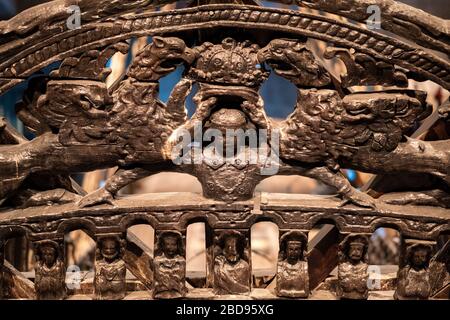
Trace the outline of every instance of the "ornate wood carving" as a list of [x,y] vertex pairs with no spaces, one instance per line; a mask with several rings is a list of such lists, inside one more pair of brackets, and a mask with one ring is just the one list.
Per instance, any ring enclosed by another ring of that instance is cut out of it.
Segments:
[[97,241],[97,249],[95,265],[95,271],[94,286],[96,299],[101,300],[119,300],[124,298],[126,293],[126,284],[125,280],[126,272],[126,268],[125,263],[122,259],[123,253],[125,246],[125,241],[116,236],[104,236]]
[[277,267],[277,284],[276,291],[278,296],[293,298],[307,298],[310,292],[309,283],[308,263],[306,258],[307,236],[303,233],[299,231],[288,231],[280,237],[280,248],[279,259]]
[[157,248],[155,252],[154,265],[154,282],[153,297],[160,299],[179,298],[184,297],[187,291],[185,284],[186,268],[185,251],[183,242],[183,236],[178,231],[162,231],[157,237]]
[[343,241],[340,246],[340,261],[338,267],[338,277],[337,296],[341,299],[368,299],[368,271],[367,254],[369,242],[367,236],[355,234],[349,234]]
[[[185,240],[188,224],[205,221],[207,232],[207,292],[218,295],[252,295],[250,228],[259,221],[273,221],[280,230],[280,252],[274,294],[286,298],[307,298],[318,283],[317,263],[308,259],[306,233],[321,223],[334,223],[344,241],[340,245],[337,296],[343,299],[367,299],[371,289],[367,287],[367,236],[380,227],[395,227],[403,237],[417,241],[434,241],[450,231],[448,204],[450,153],[449,140],[424,141],[409,137],[432,112],[426,92],[408,89],[408,80],[432,81],[450,90],[449,34],[447,22],[391,0],[301,1],[279,1],[332,13],[354,20],[348,21],[314,11],[278,9],[232,2],[198,5],[169,11],[152,10],[171,1],[127,1],[57,0],[29,9],[9,20],[0,22],[0,95],[27,79],[29,84],[16,108],[16,114],[36,137],[29,142],[2,117],[0,122],[0,298],[14,297],[14,288],[27,288],[19,295],[41,299],[64,299],[67,294],[61,240],[68,231],[81,228],[97,240],[94,286],[95,299],[122,299],[126,296],[128,268],[156,299],[191,297],[187,286]],[[411,247],[398,273],[397,298],[430,298],[447,286],[446,247],[434,257],[419,244]],[[117,197],[119,190],[136,180],[164,171],[187,173],[196,177],[202,185],[203,195],[186,194],[154,195],[141,198]],[[427,175],[436,180],[432,190],[417,190],[412,186],[400,193],[389,193],[377,199],[353,187],[340,169],[353,169],[381,175]],[[318,180],[337,189],[336,197],[255,194],[256,184],[273,175],[301,175]],[[260,89],[272,72],[290,82],[297,88],[297,102],[288,118],[275,121],[267,115]],[[3,261],[3,242],[20,234],[36,244],[35,286],[21,281]],[[124,75],[110,87],[106,86],[107,62],[116,52],[127,53],[131,37],[150,36],[152,40],[137,53]],[[118,166],[117,172],[101,188],[87,195],[71,181],[70,174]],[[124,238],[128,228],[143,221],[156,229],[156,250],[153,260],[137,244]],[[159,100],[159,81],[180,67],[185,69],[166,103]],[[382,27],[399,38],[363,26],[370,3],[382,8]],[[82,23],[78,29],[66,25],[70,5],[79,5]],[[340,59],[347,69],[338,79],[332,75],[323,59]],[[312,51],[308,39],[328,42],[323,57]],[[185,104],[191,94],[197,110],[188,119]],[[55,62],[60,62],[48,75],[32,76]],[[437,113],[447,122],[449,106],[445,103]],[[380,91],[366,91],[360,86],[379,86]]]

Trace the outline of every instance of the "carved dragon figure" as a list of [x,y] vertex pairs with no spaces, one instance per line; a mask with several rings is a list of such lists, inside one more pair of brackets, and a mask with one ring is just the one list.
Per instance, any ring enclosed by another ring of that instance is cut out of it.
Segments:
[[[268,122],[261,127],[279,128],[281,132],[280,151],[281,164],[279,174],[299,174],[318,179],[337,188],[338,192],[347,200],[363,206],[374,206],[376,201],[369,196],[353,188],[339,170],[340,167],[354,168],[370,172],[397,172],[405,170],[432,173],[448,182],[447,168],[450,158],[442,142],[428,143],[404,138],[418,122],[430,114],[429,106],[425,102],[426,95],[422,92],[409,90],[395,90],[384,93],[368,93],[354,94],[341,97],[336,90],[331,89],[331,77],[324,68],[319,65],[311,52],[300,41],[277,39],[258,52],[259,61],[269,63],[277,74],[295,83],[299,88],[298,104],[293,114],[286,120],[277,124],[263,116]],[[113,176],[107,183],[105,188],[99,190],[97,194],[85,198],[83,205],[97,203],[99,198],[111,199],[111,195],[132,181],[152,174],[140,167],[131,171]],[[202,96],[199,100],[203,100],[193,117],[203,121],[209,117],[209,112],[216,102]],[[240,106],[248,114],[251,119],[255,120],[255,109],[264,114],[263,107],[256,102],[251,103],[247,101]],[[203,168],[200,173],[185,165],[181,170],[196,175],[202,182],[207,168]],[[246,179],[255,184],[265,178],[249,170]],[[212,187],[204,183],[204,193],[208,196]],[[418,156],[425,161],[422,165],[416,165]],[[445,153],[437,155],[433,152],[437,147]],[[327,89],[316,90],[309,87],[326,87]],[[226,126],[226,116],[221,125]],[[239,183],[235,181],[234,186],[238,187]],[[223,199],[230,199],[216,194]]]
[[[387,173],[411,171],[429,173],[442,179],[449,185],[448,167],[450,158],[447,141],[426,142],[404,137],[419,123],[431,113],[425,101],[427,95],[423,92],[408,90],[394,90],[377,93],[361,93],[351,94],[341,97],[337,90],[323,89],[307,89],[311,84],[311,76],[315,75],[317,87],[328,85],[330,81],[324,76],[325,72],[316,62],[312,54],[305,54],[306,49],[295,40],[274,40],[259,52],[260,61],[268,63],[278,75],[290,80],[298,87],[298,97],[296,109],[287,120],[279,124],[281,131],[281,139],[280,158],[307,163],[327,163],[329,169],[334,171],[341,167],[352,168],[367,172]],[[304,81],[305,68],[313,70]],[[300,58],[292,59],[296,55]]]
[[[166,107],[157,97],[158,87],[158,79],[171,72],[181,63],[191,63],[194,58],[194,52],[186,46],[182,40],[177,38],[161,38],[155,37],[152,44],[148,45],[136,58],[126,78],[122,80],[117,90],[110,97],[104,82],[89,80],[68,80],[56,79],[48,82],[45,94],[31,100],[27,107],[20,106],[22,116],[34,132],[40,132],[39,136],[32,141],[0,146],[0,199],[5,198],[16,190],[27,178],[36,174],[66,174],[74,172],[111,167],[120,164],[145,162],[150,163],[164,161],[163,154],[160,149],[172,129],[184,123],[186,117],[184,108],[173,104],[174,97],[179,98],[188,94],[191,85],[187,80],[179,84],[173,91],[172,98]],[[0,128],[2,137],[12,136],[13,131],[4,123]]]

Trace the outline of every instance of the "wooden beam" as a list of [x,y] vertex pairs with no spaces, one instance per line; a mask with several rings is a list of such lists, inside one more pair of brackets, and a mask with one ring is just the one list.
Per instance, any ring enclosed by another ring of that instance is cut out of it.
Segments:
[[25,277],[22,273],[12,266],[9,262],[5,260],[3,268],[4,275],[7,285],[7,294],[9,298],[16,299],[36,299],[36,295],[34,285],[34,283]]
[[323,282],[338,264],[338,250],[340,234],[337,228],[333,225],[329,224],[325,224],[316,235],[308,244],[308,264],[310,280],[310,290],[314,289],[322,282]]
[[153,277],[153,261],[151,249],[146,246],[137,236],[130,232],[127,235],[127,244],[126,251],[123,258],[124,261],[128,270],[150,290],[152,289]]

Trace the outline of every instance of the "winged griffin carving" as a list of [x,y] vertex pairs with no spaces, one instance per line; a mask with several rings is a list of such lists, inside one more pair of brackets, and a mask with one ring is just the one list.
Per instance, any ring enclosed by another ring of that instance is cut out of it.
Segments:
[[[31,90],[18,107],[18,114],[28,128],[38,136],[31,141],[24,141],[4,120],[0,127],[4,145],[0,146],[0,199],[15,198],[18,191],[29,189],[37,177],[56,175],[60,180],[44,185],[48,190],[59,186],[73,192],[67,179],[70,173],[119,166],[118,171],[106,183],[104,187],[82,198],[78,204],[86,206],[112,201],[115,194],[123,187],[136,180],[161,171],[177,171],[195,175],[202,184],[205,196],[229,202],[251,198],[256,185],[267,176],[261,174],[260,168],[271,164],[270,156],[257,164],[235,161],[206,161],[174,164],[173,157],[180,129],[193,132],[196,122],[224,133],[228,129],[249,128],[266,129],[269,136],[279,132],[279,175],[297,174],[315,178],[336,188],[345,201],[364,206],[376,206],[376,200],[353,187],[341,172],[340,168],[351,168],[375,173],[420,172],[432,174],[448,184],[449,151],[444,142],[425,142],[406,137],[430,112],[425,92],[403,89],[394,89],[381,92],[351,93],[333,78],[302,40],[276,39],[262,47],[249,41],[241,42],[228,38],[217,44],[206,42],[189,48],[180,37],[154,37],[152,42],[138,53],[124,77],[108,89],[103,80],[105,75],[104,62],[115,50],[126,51],[126,45],[120,43],[101,52],[87,52],[79,58],[66,59],[50,77],[39,80],[40,90]],[[292,82],[298,89],[297,103],[291,115],[283,121],[275,121],[266,115],[259,89],[271,71]],[[183,77],[173,90],[166,105],[158,99],[159,79],[175,70],[180,63],[185,66]],[[192,118],[188,120],[184,105],[194,83],[199,86],[194,98],[197,108]],[[358,77],[346,83],[364,82],[363,69]],[[270,148],[265,156],[276,151]]]

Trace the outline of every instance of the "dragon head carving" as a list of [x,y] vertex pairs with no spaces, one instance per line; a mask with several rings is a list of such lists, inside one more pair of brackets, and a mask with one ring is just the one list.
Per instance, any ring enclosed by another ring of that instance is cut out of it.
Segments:
[[173,37],[161,38],[163,37],[153,37],[153,42],[145,47],[137,55],[129,69],[128,76],[141,81],[146,81],[157,80],[175,70],[179,64],[183,63],[192,64],[196,57],[195,51],[187,47],[183,40]]
[[289,80],[296,85],[300,87],[322,87],[330,84],[331,80],[329,75],[325,69],[318,64],[312,52],[306,48],[305,44],[297,40],[280,39],[276,39],[271,41],[268,45],[259,51],[258,56],[259,63],[267,63],[274,71],[278,75]]

